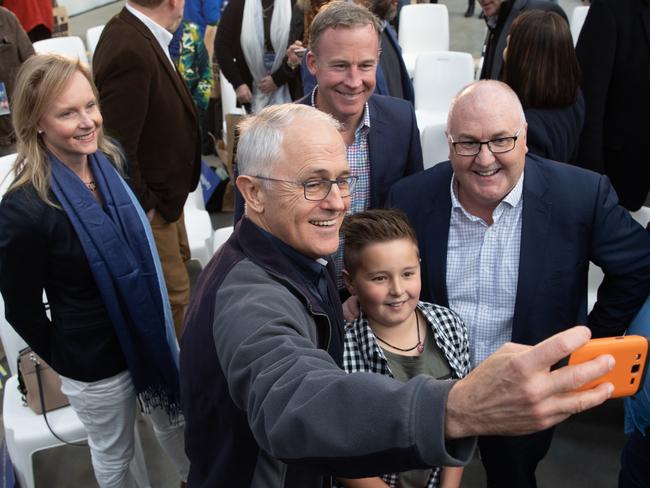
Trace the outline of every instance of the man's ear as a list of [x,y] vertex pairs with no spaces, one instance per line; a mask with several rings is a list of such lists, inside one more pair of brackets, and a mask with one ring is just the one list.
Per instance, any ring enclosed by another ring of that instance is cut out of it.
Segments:
[[306,54],[306,63],[308,70],[312,75],[312,76],[316,76],[317,64],[316,56],[315,55],[312,50],[309,50]]
[[348,271],[344,269],[343,271],[342,269],[342,275],[344,283],[348,291],[352,296],[356,296],[356,289],[353,283],[353,281]]
[[265,201],[266,195],[259,180],[253,177],[245,175],[239,175],[236,181],[236,185],[246,203],[246,208],[251,210],[258,214],[264,213]]
[[524,128],[522,129],[523,135],[523,141],[522,141],[525,145],[525,153],[528,153],[527,138],[527,132],[528,126],[527,121],[524,125]]
[[450,160],[452,159],[452,155],[454,151],[453,146],[450,140],[449,136],[448,129],[445,129],[444,133],[448,146],[448,159]]

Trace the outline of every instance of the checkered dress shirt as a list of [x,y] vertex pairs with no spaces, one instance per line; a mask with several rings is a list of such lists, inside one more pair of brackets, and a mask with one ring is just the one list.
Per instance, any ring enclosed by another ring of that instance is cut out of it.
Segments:
[[446,279],[449,305],[462,319],[469,331],[472,368],[476,366],[511,338],[513,317],[517,288],[521,237],[523,173],[515,186],[493,211],[493,224],[489,225],[480,218],[468,213],[462,206],[456,196],[457,183],[453,176],[450,187],[452,206],[448,242]]
[[[370,128],[370,120],[368,103],[366,102],[362,118],[356,130],[353,143],[347,147],[347,158],[351,173],[358,177],[351,199],[350,207],[347,212],[348,215],[364,211],[368,208],[370,200],[370,162],[368,142],[368,135]],[[339,289],[344,287],[341,272],[343,269],[343,248],[344,242],[342,237],[334,261],[336,266],[337,280],[337,285]],[[318,87],[317,85],[312,92],[311,97],[311,103],[312,107],[316,108],[316,95]]]
[[[419,302],[417,307],[422,313],[431,327],[436,344],[450,365],[453,378],[461,378],[467,375],[470,369],[469,356],[469,343],[467,331],[460,317],[452,311],[444,307],[424,302]],[[345,328],[343,366],[348,373],[359,372],[370,372],[393,377],[383,351],[378,344],[366,317],[362,316],[352,322],[348,322]],[[426,488],[434,488],[439,486],[441,468],[434,468]],[[381,477],[391,488],[397,488],[399,473],[393,473]]]

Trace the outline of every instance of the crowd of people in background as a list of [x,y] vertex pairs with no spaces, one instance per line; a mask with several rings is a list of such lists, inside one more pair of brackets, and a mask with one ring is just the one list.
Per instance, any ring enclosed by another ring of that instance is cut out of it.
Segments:
[[[489,487],[536,488],[536,467],[549,451],[555,425],[575,413],[598,405],[611,396],[611,384],[575,391],[614,367],[610,355],[550,372],[550,367],[591,338],[624,334],[635,319],[650,294],[650,234],[629,215],[650,200],[648,117],[650,110],[650,4],[645,0],[593,0],[575,48],[565,10],[548,0],[477,0],[487,29],[477,81],[463,88],[450,103],[446,128],[450,161],[424,161],[414,106],[414,90],[397,41],[399,0],[130,0],[104,27],[90,66],[55,54],[34,54],[32,42],[52,36],[52,2],[0,0],[0,156],[17,153],[8,188],[0,203],[0,286],[8,322],[62,378],[62,389],[86,429],[95,475],[100,487],[132,487],[137,483],[129,467],[134,454],[134,426],[137,407],[151,416],[157,439],[172,461],[183,486],[356,487],[460,488],[463,467],[478,447]],[[226,77],[245,112],[236,153],[234,233],[199,276],[191,297],[187,264],[191,257],[182,207],[199,182],[202,154],[213,154],[222,129],[218,76]],[[650,401],[626,403],[629,441],[621,457],[620,488],[650,486]],[[589,314],[585,296],[590,261],[604,270],[597,301]],[[469,0],[465,17],[474,17],[475,0]]]

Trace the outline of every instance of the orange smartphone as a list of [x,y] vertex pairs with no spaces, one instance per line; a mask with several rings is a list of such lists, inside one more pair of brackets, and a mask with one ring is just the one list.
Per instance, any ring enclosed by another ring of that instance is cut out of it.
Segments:
[[588,361],[604,354],[610,354],[615,358],[616,364],[613,370],[601,377],[581,387],[577,391],[588,390],[602,383],[611,382],[614,386],[612,397],[621,397],[634,395],[643,384],[647,365],[648,338],[637,335],[622,336],[594,339],[572,353],[568,359],[568,365],[576,364]]

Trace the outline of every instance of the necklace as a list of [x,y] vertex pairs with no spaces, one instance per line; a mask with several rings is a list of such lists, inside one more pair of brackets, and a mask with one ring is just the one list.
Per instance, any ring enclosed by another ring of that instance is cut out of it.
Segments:
[[92,192],[96,191],[97,186],[95,181],[94,180],[90,180],[90,181],[84,183],[88,189]]
[[415,311],[416,319],[417,338],[418,342],[413,347],[409,348],[400,348],[392,345],[380,337],[376,334],[374,334],[377,339],[383,343],[396,350],[403,352],[408,352],[412,351],[417,348],[417,352],[421,354],[424,350],[424,345],[421,341],[419,326],[419,319],[418,315],[417,310]]

